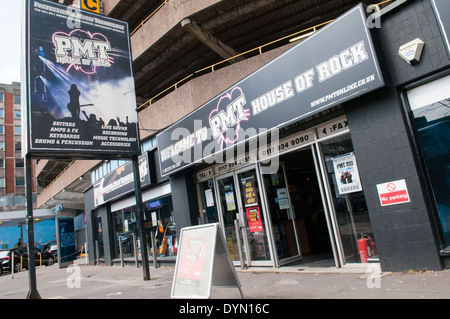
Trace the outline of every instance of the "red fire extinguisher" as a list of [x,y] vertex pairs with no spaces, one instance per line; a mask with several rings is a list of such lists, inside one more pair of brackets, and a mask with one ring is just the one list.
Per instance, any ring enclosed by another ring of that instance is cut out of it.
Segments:
[[361,234],[361,238],[357,241],[359,253],[360,255],[361,263],[368,263],[368,258],[372,257],[377,255],[376,246],[374,241],[368,236],[364,234]]

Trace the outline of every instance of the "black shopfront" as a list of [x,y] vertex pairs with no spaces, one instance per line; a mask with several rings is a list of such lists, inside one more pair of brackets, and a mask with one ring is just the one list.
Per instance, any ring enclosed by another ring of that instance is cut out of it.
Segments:
[[[169,178],[177,229],[199,223],[219,222],[235,265],[279,267],[293,262],[306,265],[344,267],[379,263],[383,271],[422,269],[438,270],[448,266],[445,255],[448,242],[448,179],[434,172],[439,167],[448,172],[449,159],[445,113],[448,97],[441,86],[447,86],[450,62],[439,25],[434,1],[415,0],[389,6],[376,14],[382,28],[368,28],[365,7],[357,6],[314,35],[241,81],[158,135],[158,151],[161,174]],[[426,43],[418,63],[409,64],[398,55],[399,47],[419,37]],[[426,122],[422,119],[428,107],[434,110],[438,105],[442,109]],[[439,145],[435,155],[426,145]],[[434,88],[442,94],[428,93]]]
[[[136,200],[134,192],[134,182],[131,161],[114,170],[96,182],[93,187],[85,191],[85,204],[88,218],[86,219],[87,229],[87,240],[89,255],[89,263],[94,264],[100,263],[110,265],[123,261],[127,263],[140,263],[142,259],[139,234],[139,224]],[[153,244],[156,248],[155,254],[159,262],[167,261],[173,262],[177,252],[175,221],[170,184],[168,178],[161,178],[156,173],[157,158],[155,149],[142,153],[139,159],[139,167],[143,206],[143,226],[146,234],[148,259],[152,262],[153,254]]]

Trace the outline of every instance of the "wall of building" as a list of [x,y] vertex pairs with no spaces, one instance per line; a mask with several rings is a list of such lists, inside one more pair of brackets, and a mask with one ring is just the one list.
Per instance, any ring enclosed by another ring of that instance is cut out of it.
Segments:
[[[401,100],[400,95],[404,85],[413,82],[450,66],[450,63],[430,2],[431,1],[409,1],[396,10],[381,16],[381,28],[373,30],[377,47],[378,57],[384,67],[384,75],[388,75],[387,80],[390,87],[385,88],[372,95],[355,100],[345,106],[361,175],[381,263],[382,269],[388,271],[416,269],[442,270],[442,261],[439,255],[440,245],[438,233],[430,205],[427,201],[427,191],[417,166],[418,160],[412,145],[412,137],[408,128],[407,114]],[[410,203],[381,207],[375,185],[405,178],[411,199]],[[399,47],[417,38],[422,39],[425,43],[420,63],[414,66],[409,65],[398,54]]]
[[[156,43],[163,38],[166,33],[185,18],[220,1],[217,0],[187,1],[183,0],[170,0],[161,9],[148,20],[143,25],[131,38],[132,55],[135,60],[152,45]],[[118,3],[116,0],[107,0],[103,2],[103,11],[105,15],[108,15]]]
[[87,247],[89,264],[95,264],[96,257],[95,252],[95,246],[94,244],[96,239],[94,232],[94,222],[93,218],[95,213],[91,212],[94,210],[94,200],[93,187],[84,192],[85,203],[86,225],[85,224],[86,233]]
[[173,175],[170,179],[171,185],[173,209],[175,213],[176,234],[181,234],[181,229],[189,226],[198,224],[198,219],[199,214],[197,202],[196,188],[191,174],[186,172],[182,172],[179,174]]
[[[379,58],[387,68],[384,73],[389,73],[392,81],[392,85],[397,87],[435,72],[441,70],[450,66],[450,60],[447,54],[438,25],[429,0],[408,1],[394,10],[387,13],[380,18],[380,28],[372,30],[377,46],[376,50]],[[419,37],[425,44],[420,63],[414,66],[411,66],[398,55],[399,47]]]
[[[3,134],[0,134],[0,141],[5,143],[2,151],[0,149],[0,157],[3,161],[3,167],[0,167],[0,177],[5,179],[5,187],[0,187],[0,196],[8,196],[3,198],[0,210],[18,210],[25,208],[25,184],[16,186],[16,177],[21,177],[25,182],[25,172],[24,167],[16,167],[16,160],[21,162],[22,158],[20,148],[16,150],[16,143],[21,143],[21,134],[16,134],[15,127],[21,128],[21,119],[15,117],[15,111],[21,111],[21,105],[20,100],[14,103],[14,96],[20,96],[20,83],[14,82],[11,84],[0,84],[0,93],[4,93],[4,102],[0,102],[0,107],[3,111],[4,116],[0,120],[0,124],[4,129]],[[35,164],[33,160],[32,165],[32,192],[35,193],[37,188],[35,177]],[[14,196],[19,195],[19,197]]]
[[[345,108],[363,186],[381,265],[383,271],[395,271],[413,269],[441,270],[441,266],[438,251],[434,237],[422,188],[402,114],[402,107],[398,101],[396,91],[391,88],[385,88],[373,94],[348,103]],[[406,180],[411,202],[389,206],[381,206],[376,185],[401,179]]]

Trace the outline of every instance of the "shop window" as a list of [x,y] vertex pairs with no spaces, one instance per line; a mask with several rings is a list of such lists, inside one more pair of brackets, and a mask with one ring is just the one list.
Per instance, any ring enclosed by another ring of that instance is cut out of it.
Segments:
[[[175,224],[171,196],[167,196],[157,199],[153,199],[144,203],[144,225],[146,233],[148,252],[150,259],[152,255],[152,235],[155,243],[157,256],[161,257],[170,256],[175,256],[177,251]],[[116,257],[119,258],[121,248],[124,258],[136,256],[135,245],[140,245],[140,241],[138,233],[137,216],[136,206],[132,206],[115,212],[113,212],[114,220],[114,234],[116,238]],[[140,253],[140,247],[136,253]],[[118,246],[122,243],[122,247]]]
[[122,244],[122,249],[123,257],[125,258],[134,256],[134,244],[135,238],[132,237],[137,231],[135,215],[134,211],[133,214],[131,208],[125,208],[127,209],[120,210],[113,213],[114,219],[114,230],[116,238],[116,253],[117,257],[120,257],[120,244]]
[[[341,241],[345,257],[347,263],[352,263],[366,262],[368,258],[372,258],[377,256],[375,241],[370,221],[364,193],[360,184],[359,180],[359,173],[356,177],[357,167],[357,160],[353,155],[353,146],[349,135],[345,135],[322,143],[321,144],[322,151],[326,166],[331,193]],[[368,239],[372,243],[369,247],[367,254],[359,256],[358,241]],[[344,171],[338,168],[337,164],[341,158],[345,158],[347,163],[353,161],[353,165],[347,165]]]
[[144,152],[153,148],[156,147],[156,136],[151,137],[151,138],[141,142],[141,151]]
[[171,196],[166,196],[164,197],[150,200],[144,204],[144,221],[147,234],[148,246],[151,247],[151,236],[154,236],[156,248],[156,254],[162,257],[167,256],[175,256],[177,252],[177,238],[173,208]]
[[214,184],[212,179],[206,181],[200,182],[200,194],[203,207],[202,210],[203,215],[202,218],[202,222],[207,223],[215,223],[219,222],[219,218],[217,210],[215,201]]
[[408,92],[408,96],[421,149],[426,166],[426,170],[432,187],[434,199],[438,211],[442,229],[447,245],[450,245],[450,92],[450,76],[446,77],[415,89]]
[[102,164],[91,171],[91,179],[93,184],[114,170],[121,166],[125,165],[128,161],[124,160],[110,160],[108,161],[104,161]]

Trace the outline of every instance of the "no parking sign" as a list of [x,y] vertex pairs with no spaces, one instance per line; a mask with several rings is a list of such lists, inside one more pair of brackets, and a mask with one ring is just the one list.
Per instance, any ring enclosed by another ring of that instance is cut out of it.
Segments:
[[410,199],[405,179],[401,179],[403,180],[399,180],[381,184],[377,184],[377,188],[380,200],[381,206],[385,206],[398,204],[410,202]]

